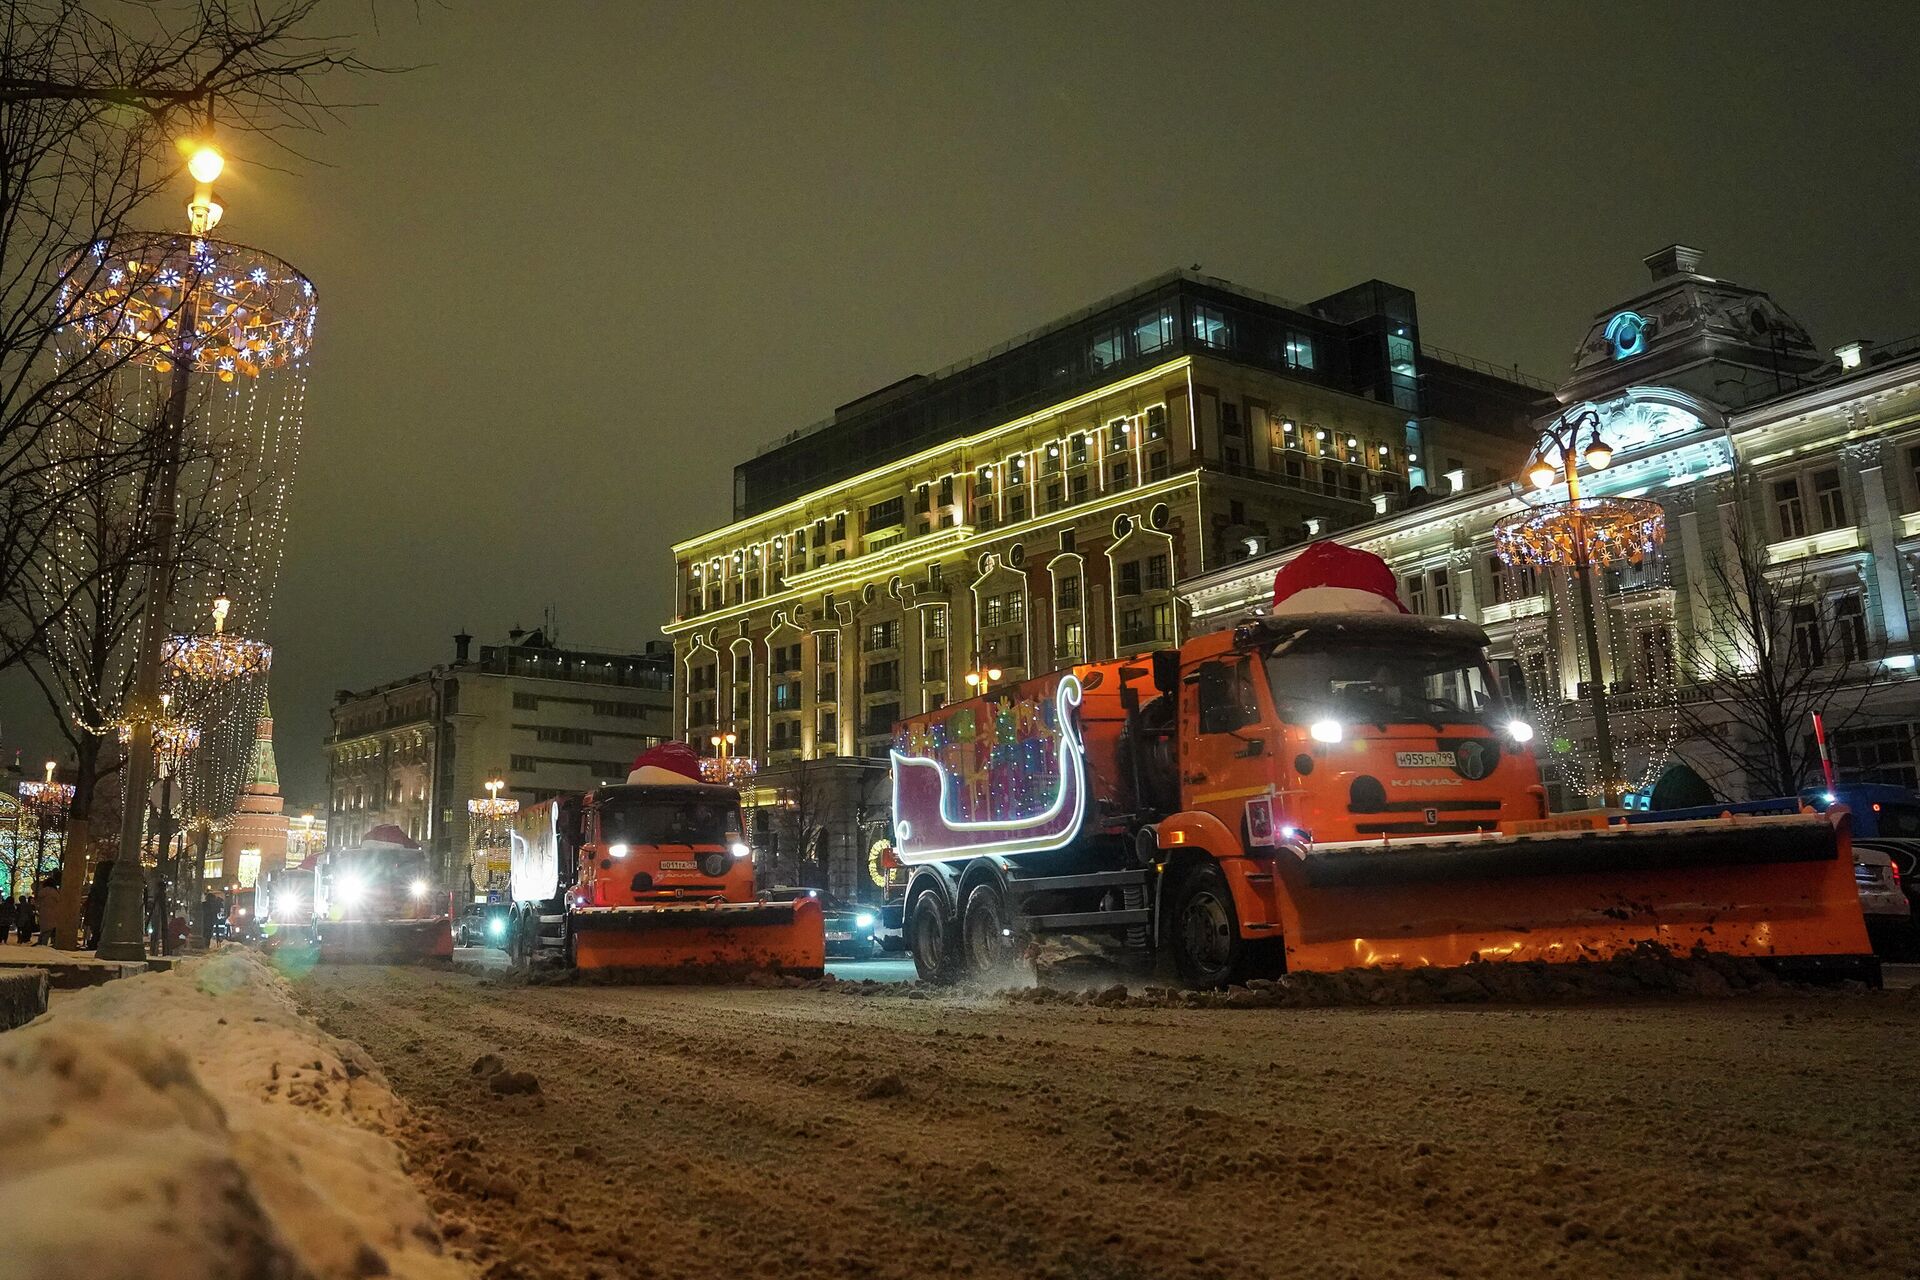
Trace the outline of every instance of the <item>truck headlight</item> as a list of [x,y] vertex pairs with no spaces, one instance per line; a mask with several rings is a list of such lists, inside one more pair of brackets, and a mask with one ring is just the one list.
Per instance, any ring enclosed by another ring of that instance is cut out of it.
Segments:
[[608,851],[611,857],[615,859],[622,859],[628,856],[630,849],[629,844],[622,842],[610,844]]
[[1506,731],[1513,741],[1520,744],[1525,744],[1531,742],[1535,735],[1534,728],[1527,722],[1517,718],[1509,721],[1506,726]]
[[505,930],[505,923],[500,917],[495,917],[489,920],[487,930],[490,936],[498,937],[504,934]]
[[1309,734],[1314,741],[1324,743],[1337,743],[1343,739],[1343,726],[1336,720],[1328,718],[1315,721],[1310,725]]
[[428,891],[428,883],[422,879],[414,879],[409,886],[410,895],[416,899],[424,898]]
[[340,899],[343,906],[352,907],[358,905],[365,893],[365,885],[358,876],[347,876],[342,879],[340,886]]
[[870,912],[861,912],[856,915],[855,920],[856,927],[862,929],[871,929],[876,923],[876,916]]
[[730,848],[733,857],[738,858],[750,857],[751,849],[746,843],[736,840],[731,843]]

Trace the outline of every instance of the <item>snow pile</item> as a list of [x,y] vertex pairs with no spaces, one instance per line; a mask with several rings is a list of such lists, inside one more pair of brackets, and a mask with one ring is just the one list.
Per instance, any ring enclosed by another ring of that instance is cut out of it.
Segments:
[[178,965],[172,973],[140,975],[58,999],[53,1012],[0,1038],[0,1200],[8,1207],[0,1280],[75,1280],[137,1276],[150,1280],[213,1276],[279,1278],[396,1276],[435,1280],[468,1274],[442,1251],[438,1229],[387,1135],[401,1117],[401,1106],[362,1049],[326,1035],[298,1011],[283,981],[252,952],[232,950]]

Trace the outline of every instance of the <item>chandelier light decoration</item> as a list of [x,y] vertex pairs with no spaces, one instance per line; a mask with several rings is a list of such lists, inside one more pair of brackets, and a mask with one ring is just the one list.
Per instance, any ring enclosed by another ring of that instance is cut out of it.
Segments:
[[163,645],[162,658],[171,676],[183,682],[221,682],[265,674],[271,666],[272,648],[264,642],[227,633],[224,628],[233,601],[223,593],[212,602],[213,631],[204,635],[174,635]]
[[51,824],[63,822],[76,794],[76,787],[72,784],[59,783],[55,780],[56,764],[50,760],[46,764],[46,776],[44,780],[26,780],[18,784],[18,792],[22,805],[38,817]]
[[1640,499],[1585,497],[1574,500],[1542,504],[1501,520],[1494,527],[1495,549],[1505,563],[1573,568],[1583,545],[1588,563],[1597,567],[1620,563],[1637,565],[1659,552],[1665,537],[1664,511],[1656,502]]
[[498,794],[505,786],[504,780],[494,778],[483,785],[489,794],[486,798],[469,799],[467,805],[470,816],[490,825],[501,822],[519,812],[520,804],[519,799],[509,798],[502,799]]
[[713,756],[700,758],[700,770],[703,778],[707,783],[741,786],[757,775],[757,763],[750,757],[733,754],[738,740],[734,732],[713,735],[709,741],[717,753]]
[[[206,235],[220,216],[205,179],[191,211],[195,232],[130,234],[93,243],[69,261],[58,288],[61,360],[91,363],[99,372],[64,415],[52,457],[97,458],[105,444],[134,457],[165,410],[183,366],[189,375],[181,428],[171,638],[163,643],[162,666],[176,716],[201,734],[192,767],[179,776],[186,812],[219,824],[232,812],[251,753],[273,651],[260,637],[268,630],[280,566],[288,498],[298,459],[309,359],[318,319],[316,290],[306,277],[278,257]],[[63,480],[86,491],[96,524],[137,540],[149,532],[153,512],[145,467],[104,475],[74,462]],[[43,570],[54,587],[88,583],[102,561],[100,528],[76,521],[50,543]],[[114,705],[134,648],[131,628],[98,691],[74,691],[73,720],[104,734],[129,721],[130,708]],[[49,637],[75,663],[83,660],[92,637],[84,629]],[[227,612],[240,600],[248,635],[227,631]],[[208,616],[215,616],[210,634],[184,621]]]

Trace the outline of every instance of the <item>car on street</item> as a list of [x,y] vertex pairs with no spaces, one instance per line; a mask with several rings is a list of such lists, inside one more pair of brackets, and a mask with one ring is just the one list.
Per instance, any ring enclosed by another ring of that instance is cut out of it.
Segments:
[[826,937],[826,954],[830,957],[873,959],[882,956],[880,910],[877,906],[846,901],[832,896],[819,889],[778,885],[757,895],[764,901],[785,902],[808,896],[820,900],[823,909]]
[[509,905],[502,903],[473,903],[463,908],[455,925],[455,945],[505,948]]

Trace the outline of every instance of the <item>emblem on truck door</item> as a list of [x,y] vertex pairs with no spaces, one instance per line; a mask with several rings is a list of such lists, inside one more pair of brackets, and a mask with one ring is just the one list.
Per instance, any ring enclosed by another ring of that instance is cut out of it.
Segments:
[[[890,752],[897,857],[904,863],[915,864],[989,853],[1003,855],[1044,851],[1063,847],[1077,838],[1085,815],[1085,767],[1075,712],[1081,701],[1081,684],[1074,675],[1064,674],[1052,694],[1058,741],[1053,757],[1055,783],[1051,795],[1037,812],[1000,819],[961,818],[955,794],[960,785],[941,761],[927,756],[909,756],[896,749]],[[1016,726],[1024,721],[1024,712],[1018,707],[1011,719]],[[1000,716],[989,720],[990,732],[998,732]],[[1037,713],[1041,708],[1030,702],[1026,705]]]

